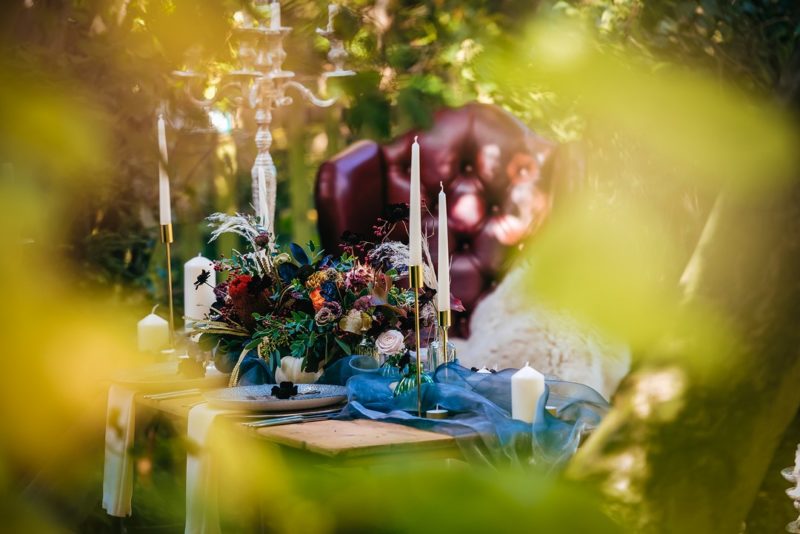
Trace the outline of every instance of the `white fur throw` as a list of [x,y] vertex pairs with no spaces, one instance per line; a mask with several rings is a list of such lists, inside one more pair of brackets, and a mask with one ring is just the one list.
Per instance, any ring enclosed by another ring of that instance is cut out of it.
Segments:
[[580,324],[563,313],[554,312],[532,302],[530,291],[524,284],[525,268],[518,268],[508,274],[495,290],[480,302],[472,314],[470,326],[471,334],[469,340],[455,340],[459,360],[464,367],[510,368],[524,366],[526,362],[544,374],[565,380],[589,385],[609,400],[630,367],[630,352],[625,346],[615,345],[605,340],[596,332]]

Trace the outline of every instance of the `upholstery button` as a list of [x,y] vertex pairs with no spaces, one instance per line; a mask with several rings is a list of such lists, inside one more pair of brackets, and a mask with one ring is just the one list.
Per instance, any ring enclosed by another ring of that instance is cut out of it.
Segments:
[[467,173],[471,173],[473,170],[473,166],[470,164],[465,164],[464,169],[465,172]]
[[500,208],[498,205],[493,205],[491,208],[491,212],[496,214],[497,213],[499,212]]
[[470,243],[466,242],[463,242],[461,246],[461,250],[465,251],[470,249]]

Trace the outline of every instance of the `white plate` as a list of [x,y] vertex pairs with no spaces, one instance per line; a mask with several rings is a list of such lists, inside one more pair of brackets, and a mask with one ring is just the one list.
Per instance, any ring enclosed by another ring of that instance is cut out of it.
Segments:
[[178,375],[178,361],[171,361],[162,363],[152,364],[122,372],[113,379],[114,383],[142,391],[152,392],[191,389],[195,388],[204,389],[223,387],[228,383],[229,374],[223,374],[212,365],[207,367],[205,377],[189,378]]
[[246,386],[220,389],[206,392],[204,396],[210,405],[219,408],[246,411],[262,411],[266,412],[310,409],[328,406],[342,402],[347,396],[347,389],[341,386],[322,384],[298,384],[298,395],[287,399],[280,399],[272,396],[271,392],[275,384],[265,384],[267,385]]

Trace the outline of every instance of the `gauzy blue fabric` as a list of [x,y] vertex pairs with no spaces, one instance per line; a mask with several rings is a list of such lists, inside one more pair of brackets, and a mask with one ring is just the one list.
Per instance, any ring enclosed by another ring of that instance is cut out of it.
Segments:
[[[609,408],[608,402],[596,391],[586,385],[546,378],[546,391],[540,400],[535,423],[531,424],[511,418],[511,377],[517,369],[508,369],[494,373],[477,373],[453,363],[440,366],[434,375],[434,383],[422,385],[422,417],[417,417],[417,399],[416,390],[395,397],[390,386],[398,381],[398,376],[385,376],[379,371],[366,372],[351,364],[351,357],[336,362],[325,371],[319,382],[348,385],[348,402],[339,417],[344,419],[363,418],[394,422],[454,436],[467,460],[495,465],[511,465],[534,464],[544,469],[557,468],[574,454],[582,436],[597,426]],[[449,418],[441,420],[424,418],[424,411],[438,407],[449,410]]]

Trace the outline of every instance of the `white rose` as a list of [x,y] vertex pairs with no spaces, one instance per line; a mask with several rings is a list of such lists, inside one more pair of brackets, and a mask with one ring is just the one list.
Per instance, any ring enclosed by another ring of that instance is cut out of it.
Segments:
[[383,356],[390,356],[398,354],[405,350],[404,337],[402,333],[396,330],[389,330],[380,334],[376,340],[375,344],[379,354]]

